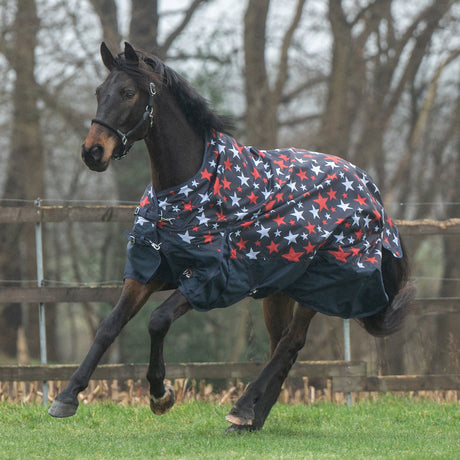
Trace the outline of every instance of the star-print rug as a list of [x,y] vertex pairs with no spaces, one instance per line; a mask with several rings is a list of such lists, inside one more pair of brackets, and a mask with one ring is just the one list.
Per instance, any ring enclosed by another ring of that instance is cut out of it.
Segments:
[[202,166],[195,176],[181,185],[156,193],[151,185],[147,186],[138,208],[132,233],[128,234],[127,262],[124,276],[145,283],[152,279],[162,280],[179,289],[195,309],[204,311],[233,304],[249,295],[259,298],[281,290],[299,302],[323,313],[347,318],[369,316],[383,309],[389,303],[384,290],[381,272],[382,250],[390,251],[396,258],[403,257],[397,228],[385,213],[377,187],[366,173],[339,157],[294,148],[263,151],[241,145],[231,137],[221,133],[214,133],[206,143]]

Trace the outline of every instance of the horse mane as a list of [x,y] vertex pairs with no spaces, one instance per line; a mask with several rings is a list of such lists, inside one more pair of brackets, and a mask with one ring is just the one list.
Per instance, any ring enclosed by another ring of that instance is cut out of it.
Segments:
[[138,65],[134,66],[129,64],[124,57],[124,53],[120,53],[115,60],[115,67],[119,70],[126,72],[142,87],[147,91],[149,83],[154,79],[167,87],[175,99],[193,129],[204,137],[213,130],[229,134],[233,127],[233,123],[231,117],[223,116],[216,114],[211,108],[207,100],[194,89],[185,78],[168,66],[161,60],[157,57],[140,50],[136,50],[139,60],[144,62],[146,66]]

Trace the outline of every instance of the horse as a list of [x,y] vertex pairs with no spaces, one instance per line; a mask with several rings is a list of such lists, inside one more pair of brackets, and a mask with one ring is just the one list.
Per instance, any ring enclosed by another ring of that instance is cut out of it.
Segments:
[[262,298],[265,324],[270,338],[270,359],[259,375],[245,390],[226,417],[229,432],[254,431],[262,428],[300,349],[304,346],[310,322],[317,312],[355,319],[373,336],[385,336],[399,330],[416,290],[408,281],[409,265],[396,226],[386,214],[377,188],[365,172],[341,158],[300,149],[262,150],[244,146],[231,137],[229,119],[218,116],[186,80],[156,57],[125,44],[124,51],[115,57],[103,42],[100,49],[102,61],[110,73],[96,91],[98,108],[81,151],[83,162],[93,171],[104,172],[112,160],[124,158],[135,141],[144,140],[150,157],[151,179],[136,210],[133,231],[127,233],[127,260],[121,296],[111,312],[101,323],[87,355],[49,409],[51,417],[68,417],[77,413],[79,393],[85,389],[100,359],[128,321],[135,316],[153,292],[165,289],[175,290],[151,315],[148,326],[151,342],[147,379],[150,385],[150,408],[154,414],[165,414],[174,404],[174,389],[166,382],[163,343],[171,324],[192,309],[203,311],[231,305],[247,296]]

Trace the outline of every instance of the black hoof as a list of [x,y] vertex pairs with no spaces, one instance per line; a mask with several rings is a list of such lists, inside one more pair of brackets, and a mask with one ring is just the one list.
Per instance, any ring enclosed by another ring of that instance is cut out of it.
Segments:
[[63,418],[73,416],[76,412],[78,408],[78,404],[72,403],[68,403],[55,400],[52,404],[48,411],[48,414],[54,417],[59,418]]
[[242,426],[253,426],[253,421],[255,416],[253,408],[239,408],[234,406],[231,410],[226,417],[226,420],[232,424]]
[[256,426],[250,425],[237,425],[233,424],[225,430],[225,434],[228,434],[235,433],[240,435],[244,433],[251,432],[257,430]]

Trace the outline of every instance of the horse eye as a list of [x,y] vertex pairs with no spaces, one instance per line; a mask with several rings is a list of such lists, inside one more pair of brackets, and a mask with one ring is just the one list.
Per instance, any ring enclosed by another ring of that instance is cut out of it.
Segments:
[[131,90],[125,90],[123,93],[123,98],[126,99],[130,99],[134,98],[135,94],[136,94],[135,91]]

